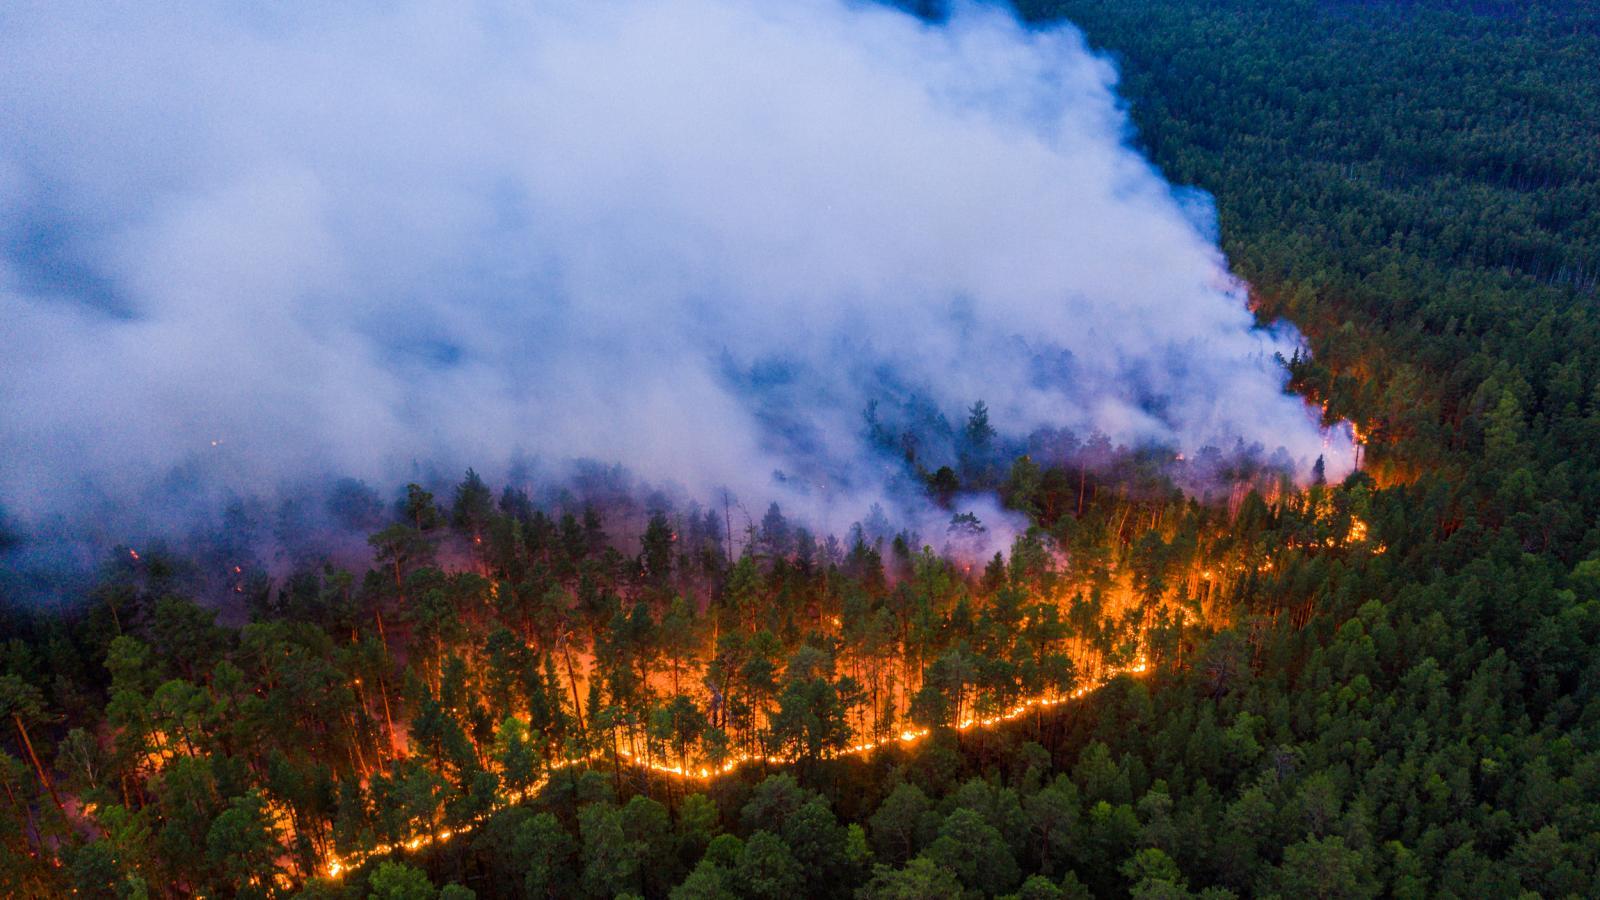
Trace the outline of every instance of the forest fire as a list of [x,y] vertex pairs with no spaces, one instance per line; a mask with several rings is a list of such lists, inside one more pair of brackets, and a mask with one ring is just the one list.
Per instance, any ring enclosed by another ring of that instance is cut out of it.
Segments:
[[1600,897],[1600,142],[1596,3],[1247,0],[1151,3],[666,0],[344,4],[206,5],[53,0],[0,11],[0,303],[8,366],[0,423],[0,897],[438,900],[502,897],[872,898]]
[[[752,764],[791,765],[797,758],[772,755],[741,754],[730,758],[715,768],[706,767],[690,768],[640,758],[629,750],[620,749],[612,751],[631,765],[656,775],[706,783]],[[1026,699],[1000,714],[978,718],[965,718],[953,726],[956,731],[963,732],[993,728],[1018,719],[1034,711],[1051,708],[1082,697],[1121,675],[1141,676],[1148,671],[1148,663],[1142,659],[1125,669],[1110,672],[1097,685],[1080,687],[1065,696],[1048,695]],[[378,844],[357,853],[329,857],[322,866],[323,876],[336,880],[347,872],[371,860],[401,851],[415,852],[472,832],[474,827],[470,824],[416,835],[400,842]],[[559,761],[550,765],[545,775],[526,789],[508,794],[505,806],[513,806],[537,795],[548,784],[552,774],[575,767],[605,762],[608,751],[595,751],[577,759]],[[885,740],[853,744],[836,753],[837,757],[864,756],[888,746],[913,744],[934,733],[929,727],[903,730]]]
[[[109,740],[126,761],[129,803],[200,770],[231,746],[269,773],[300,765],[343,799],[336,814],[293,792],[294,780],[255,788],[244,808],[260,822],[262,854],[282,878],[341,877],[382,856],[442,845],[540,794],[558,771],[621,791],[625,770],[698,787],[757,766],[777,769],[990,729],[1072,702],[1119,676],[1202,665],[1205,641],[1237,620],[1240,604],[1304,615],[1295,580],[1317,556],[1352,560],[1379,553],[1363,480],[1294,490],[1280,474],[1257,474],[1204,503],[1057,470],[1010,497],[1054,524],[1025,532],[989,561],[941,553],[910,535],[817,540],[773,505],[736,547],[718,510],[607,511],[639,553],[623,554],[607,536],[599,511],[544,513],[512,491],[501,502],[470,472],[448,512],[421,486],[410,485],[393,524],[373,535],[374,564],[364,581],[326,569],[246,592],[252,618],[224,666],[175,664],[152,677],[148,641],[211,634],[203,626],[164,626],[121,638],[106,667],[113,673]],[[110,591],[111,612],[131,621],[207,622],[204,612],[170,599],[132,601]],[[260,569],[236,555],[220,568],[235,592]],[[95,819],[115,821],[120,791],[100,791]],[[325,618],[302,632],[282,618],[286,608]],[[260,734],[290,747],[262,757]],[[138,570],[127,573],[134,587],[152,574]]]
[[[1325,491],[1281,494],[1272,509],[1290,538],[1264,541],[1255,553],[1236,548],[1240,520],[1211,520],[1200,531],[1215,549],[1195,556],[1188,575],[1199,588],[1198,613],[1182,613],[1178,602],[1160,596],[1172,588],[1128,542],[1127,560],[1097,576],[1070,551],[1046,554],[1064,575],[1076,574],[1085,586],[1104,579],[1091,596],[1052,581],[1018,581],[1032,586],[1018,600],[1025,613],[1006,629],[1008,639],[1065,625],[1058,634],[1076,681],[1063,691],[1039,691],[995,710],[981,710],[982,690],[957,678],[944,713],[917,711],[937,685],[946,685],[943,665],[958,673],[966,662],[923,657],[921,676],[906,669],[909,650],[881,663],[846,650],[835,658],[840,678],[830,689],[858,697],[850,731],[875,738],[841,741],[818,755],[833,758],[868,755],[884,747],[911,745],[928,737],[936,728],[914,723],[918,716],[948,716],[941,727],[960,733],[990,729],[1082,697],[1120,675],[1143,675],[1159,662],[1181,661],[1183,624],[1211,628],[1229,617],[1219,599],[1251,576],[1274,576],[1296,556],[1360,548],[1376,554],[1367,522]],[[745,710],[743,726],[731,720],[725,705],[733,693],[726,681],[728,652],[760,637],[748,615],[762,607],[741,598],[741,579],[762,577],[748,552],[728,576],[733,586],[707,637],[716,650],[679,648],[670,658],[621,656],[604,629],[596,628],[586,641],[567,628],[554,643],[527,642],[521,652],[546,658],[546,700],[567,708],[574,720],[595,728],[600,713],[612,717],[608,731],[583,754],[549,763],[537,779],[503,793],[490,810],[508,808],[537,795],[555,773],[578,767],[623,767],[703,785],[752,765],[787,766],[805,757],[803,742],[775,739],[781,712],[773,696]],[[727,728],[726,741],[739,749],[716,754],[708,743],[691,754],[669,724],[620,723],[593,699],[630,681],[663,710],[684,699],[684,684],[700,680],[708,692],[676,715],[703,716],[691,733]],[[320,870],[331,879],[379,856],[437,845],[474,830],[475,822],[456,820],[448,826],[325,856]],[[666,547],[723,546],[721,534],[666,527],[661,519],[645,529],[645,564],[627,569],[646,585],[656,572],[648,562],[652,534]],[[821,610],[810,621],[847,647],[859,639],[860,615]],[[1143,547],[1161,535],[1165,546],[1176,547],[1185,527],[1156,515]],[[980,574],[964,564],[939,562],[951,575],[952,603]],[[500,609],[519,601],[512,584],[498,579],[484,587],[487,602]],[[993,564],[981,576],[987,581],[1024,578],[1021,566],[1031,551],[1019,543],[1009,575],[997,575]],[[442,683],[442,659],[418,660],[439,695],[460,691]],[[611,614],[612,628],[650,614],[619,604]],[[409,728],[410,753],[422,752],[415,722]],[[765,524],[776,534],[781,525],[774,513]],[[1252,499],[1236,515],[1250,520]],[[1132,510],[1107,518],[1108,528]],[[913,583],[920,577],[914,569],[902,574]],[[477,531],[464,538],[479,548]],[[986,595],[985,611],[1000,599]],[[545,615],[575,615],[573,611],[553,610]],[[464,716],[464,708],[451,706],[449,712]],[[524,720],[518,728],[531,729],[537,724]],[[1161,564],[1178,570],[1176,558]]]

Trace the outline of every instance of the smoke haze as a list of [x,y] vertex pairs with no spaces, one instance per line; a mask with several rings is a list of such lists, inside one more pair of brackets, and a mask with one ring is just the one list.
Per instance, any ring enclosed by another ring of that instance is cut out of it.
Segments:
[[[1303,474],[1325,452],[1331,478],[1350,468],[1347,434],[1328,441],[1272,356],[1298,346],[1292,329],[1259,330],[1212,239],[1205,199],[1173,189],[1127,144],[1129,124],[1114,92],[1115,72],[1070,26],[1032,31],[992,8],[962,7],[937,27],[890,9],[831,0],[594,0],[540,3],[104,4],[55,1],[0,9],[0,449],[0,505],[24,531],[68,514],[115,528],[148,525],[152,498],[177,489],[254,491],[335,472],[389,484],[429,465],[448,472],[593,457],[704,496],[724,485],[755,503],[770,498],[839,530],[884,492],[897,467],[864,438],[863,411],[872,400],[892,432],[932,409],[959,422],[979,398],[1004,436],[1059,426],[1182,451],[1243,442],[1283,450]],[[925,447],[932,465],[954,451]]]

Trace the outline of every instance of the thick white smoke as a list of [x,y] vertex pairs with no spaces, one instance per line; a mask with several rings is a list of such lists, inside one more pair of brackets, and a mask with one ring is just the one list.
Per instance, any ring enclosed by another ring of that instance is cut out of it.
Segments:
[[1034,32],[997,11],[967,7],[937,27],[888,9],[837,0],[548,0],[539,3],[115,4],[56,1],[6,4],[0,24],[0,504],[28,523],[95,499],[122,512],[168,481],[211,480],[247,490],[330,470],[390,482],[419,461],[491,470],[513,458],[596,457],[703,492],[725,484],[753,499],[784,494],[771,473],[790,472],[814,503],[859,518],[879,479],[861,442],[867,401],[928,404],[954,418],[982,398],[1004,434],[1057,425],[1185,450],[1243,440],[1285,450],[1301,466],[1328,452],[1330,477],[1349,467],[1346,438],[1328,450],[1312,412],[1288,395],[1274,352],[1293,352],[1294,334],[1254,329],[1243,289],[1174,191],[1126,143],[1128,123],[1113,91],[1115,72],[1070,26]]

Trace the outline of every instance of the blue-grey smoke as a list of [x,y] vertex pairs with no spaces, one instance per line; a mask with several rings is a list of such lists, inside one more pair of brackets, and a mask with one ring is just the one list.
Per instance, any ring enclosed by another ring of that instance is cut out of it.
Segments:
[[[888,8],[836,0],[578,0],[316,4],[17,2],[0,7],[0,504],[22,533],[89,521],[110,541],[180,508],[340,473],[390,484],[428,466],[448,473],[533,460],[550,472],[573,457],[620,461],[641,477],[705,496],[724,486],[842,531],[904,474],[904,464],[875,444],[862,416],[873,401],[886,433],[954,421],[981,398],[1005,440],[1053,426],[1181,451],[1256,443],[1305,471],[1322,454],[1333,478],[1350,466],[1348,434],[1326,435],[1273,358],[1298,346],[1292,328],[1258,328],[1208,229],[1205,198],[1172,188],[1131,147],[1112,67],[1069,25],[1034,31],[991,7],[959,7],[937,26]],[[953,443],[921,448],[932,465],[954,460]]]

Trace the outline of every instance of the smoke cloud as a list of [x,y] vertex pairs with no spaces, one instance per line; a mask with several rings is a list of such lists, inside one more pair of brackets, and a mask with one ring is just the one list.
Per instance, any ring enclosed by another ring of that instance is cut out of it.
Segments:
[[[1056,426],[1184,451],[1243,442],[1283,450],[1303,474],[1324,453],[1331,478],[1349,468],[1348,435],[1326,436],[1273,357],[1299,345],[1292,328],[1259,329],[1212,239],[1205,198],[1172,188],[1132,148],[1112,66],[1068,26],[1033,31],[993,8],[964,7],[936,26],[887,8],[830,0],[591,0],[541,3],[111,4],[10,2],[0,16],[0,504],[24,530],[67,515],[133,528],[171,491],[254,491],[335,472],[391,483],[431,464],[443,471],[591,458],[621,462],[641,478],[708,493],[724,485],[760,504],[770,497],[837,530],[862,515],[902,468],[867,439],[862,414],[872,400],[889,431],[911,428],[931,410],[959,424],[980,398],[1003,436]],[[929,443],[924,456],[935,466],[955,451]]]

